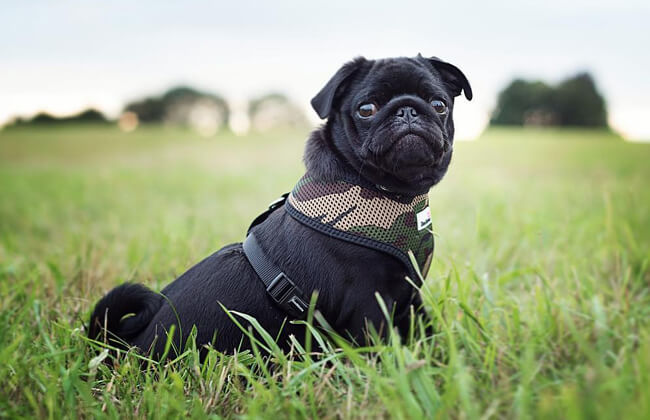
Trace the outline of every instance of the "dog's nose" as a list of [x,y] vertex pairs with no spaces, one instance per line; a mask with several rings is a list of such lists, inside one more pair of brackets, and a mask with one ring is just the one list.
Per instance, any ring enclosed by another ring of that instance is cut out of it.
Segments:
[[409,106],[403,106],[398,109],[396,113],[396,116],[401,119],[406,120],[404,121],[409,122],[412,120],[417,118],[418,114],[417,112],[413,107]]

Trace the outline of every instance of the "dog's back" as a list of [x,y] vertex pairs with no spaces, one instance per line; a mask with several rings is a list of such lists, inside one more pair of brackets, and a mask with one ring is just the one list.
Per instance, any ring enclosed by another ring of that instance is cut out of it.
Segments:
[[[287,343],[289,334],[300,335],[298,326],[290,325],[282,328],[285,314],[267,298],[264,286],[251,267],[243,252],[241,242],[226,246],[198,263],[158,293],[140,284],[124,284],[113,289],[97,303],[90,320],[89,336],[121,349],[136,347],[141,352],[157,358],[163,355],[169,338],[173,339],[169,356],[177,355],[184,349],[193,327],[197,329],[196,342],[198,347],[208,344],[225,353],[248,348],[250,343],[244,339],[244,334],[223,309],[222,305],[229,310],[247,313],[257,319],[269,333],[275,336],[282,331],[282,341]],[[248,326],[244,319],[239,319],[243,325]]]

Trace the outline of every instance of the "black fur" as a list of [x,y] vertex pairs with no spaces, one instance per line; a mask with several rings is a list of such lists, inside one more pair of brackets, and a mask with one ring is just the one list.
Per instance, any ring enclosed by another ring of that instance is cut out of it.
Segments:
[[[427,59],[419,57],[376,60],[357,59],[344,65],[313,100],[312,104],[319,116],[329,118],[326,124],[312,133],[305,149],[305,164],[311,174],[324,180],[355,179],[397,195],[414,195],[426,191],[442,178],[451,159],[454,129],[452,120],[453,98],[464,90],[469,100],[472,94],[466,78],[456,67],[435,58]],[[197,329],[197,345],[208,344],[224,352],[248,347],[248,342],[220,306],[251,315],[287,349],[290,333],[300,340],[304,335],[304,327],[284,322],[286,314],[273,304],[238,243],[227,246],[203,260],[161,291],[166,299],[138,285],[123,285],[108,293],[97,305],[91,317],[89,334],[92,338],[101,337],[105,317],[109,336],[114,335],[147,353],[152,347],[155,355],[162,355],[167,333],[173,324],[181,328],[174,338],[176,348],[181,349],[194,325]],[[405,279],[407,268],[395,258],[384,253],[329,237],[302,225],[280,208],[253,230],[265,252],[308,295],[318,290],[318,307],[332,327],[340,334],[362,343],[369,324],[379,331],[383,328],[384,317],[376,300],[375,293],[379,294],[396,315],[396,325],[403,334],[408,333],[410,306],[420,307],[420,301],[412,301],[413,288]],[[379,110],[371,119],[360,119],[357,113],[359,104],[372,101]],[[442,99],[448,106],[448,114],[442,115],[432,110],[430,99]],[[415,117],[398,116],[401,108],[408,109]],[[123,316],[132,312],[137,315],[121,320]]]
[[96,338],[105,333],[105,341],[119,348],[127,347],[125,343],[137,336],[144,326],[148,324],[162,303],[163,297],[140,284],[125,283],[109,292],[96,306],[92,315],[88,333],[90,337]]

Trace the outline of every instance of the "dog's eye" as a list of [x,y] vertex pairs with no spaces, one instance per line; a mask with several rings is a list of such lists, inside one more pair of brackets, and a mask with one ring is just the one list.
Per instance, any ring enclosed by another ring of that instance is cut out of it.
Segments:
[[430,102],[435,112],[441,115],[443,115],[447,113],[447,107],[445,103],[443,101],[439,100],[433,100]]
[[371,103],[366,103],[368,104],[363,104],[359,106],[357,113],[362,118],[369,118],[376,114],[377,110],[377,106],[375,104]]

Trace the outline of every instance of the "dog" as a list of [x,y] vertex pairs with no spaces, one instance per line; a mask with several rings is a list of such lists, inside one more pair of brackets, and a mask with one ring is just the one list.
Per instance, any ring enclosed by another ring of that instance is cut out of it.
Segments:
[[[433,250],[427,192],[445,176],[452,156],[454,132],[453,114],[454,98],[464,93],[469,101],[472,97],[471,85],[459,68],[435,57],[427,58],[419,55],[412,58],[405,57],[373,60],[359,57],[343,65],[311,101],[314,111],[327,122],[309,135],[304,154],[306,174],[283,205],[272,206],[251,228],[250,234],[260,258],[245,248],[249,241],[228,245],[198,263],[158,293],[138,284],[126,283],[112,290],[97,303],[91,316],[88,332],[90,339],[102,338],[118,347],[137,347],[141,352],[162,358],[169,331],[175,327],[174,348],[181,351],[192,329],[196,327],[196,345],[201,348],[209,346],[227,354],[250,347],[250,342],[224,309],[245,313],[255,318],[285,351],[289,350],[291,334],[300,341],[305,335],[305,324],[285,321],[302,317],[313,292],[317,292],[316,307],[335,332],[357,343],[365,343],[369,330],[385,331],[386,317],[377,298],[378,294],[394,316],[394,325],[402,336],[408,334],[412,316],[425,316],[420,299],[408,277],[417,282],[418,273],[404,257],[408,246],[424,250],[420,270],[426,270]],[[285,281],[282,300],[277,297],[256,258],[282,271],[273,281]],[[382,225],[381,220],[367,230],[363,218],[382,217],[383,209],[404,211],[391,216],[391,223],[402,222],[397,230]],[[331,217],[328,212],[341,204],[345,208]],[[338,226],[352,214],[355,222]],[[403,228],[417,233],[405,237]]]

